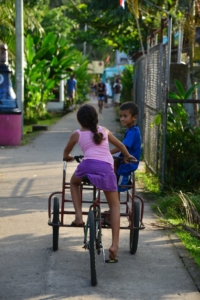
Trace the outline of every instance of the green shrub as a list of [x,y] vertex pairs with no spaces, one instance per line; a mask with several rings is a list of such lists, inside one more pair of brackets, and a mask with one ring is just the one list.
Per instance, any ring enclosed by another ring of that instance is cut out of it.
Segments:
[[132,101],[133,99],[132,93],[133,89],[133,65],[127,65],[123,71],[122,73],[121,80],[122,86],[123,86],[121,94],[121,103],[129,101]]
[[[169,92],[169,98],[174,99],[180,99],[180,103],[174,104],[168,107],[167,118],[166,148],[166,157],[165,180],[165,188],[170,189],[177,190],[190,191],[199,190],[200,174],[200,128],[191,124],[190,118],[181,100],[188,99],[199,85],[200,84],[195,84],[186,91],[178,80],[174,80],[178,93]],[[156,125],[160,125],[162,121],[162,116],[160,113],[155,117],[151,126]]]

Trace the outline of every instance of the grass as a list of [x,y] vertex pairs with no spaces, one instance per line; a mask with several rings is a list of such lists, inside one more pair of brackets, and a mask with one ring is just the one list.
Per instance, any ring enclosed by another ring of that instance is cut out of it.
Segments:
[[147,172],[136,171],[135,173],[135,177],[139,182],[143,184],[145,191],[152,194],[152,196],[155,196],[160,194],[159,187],[159,183],[158,178],[151,173],[150,172],[146,173]]
[[57,123],[63,116],[63,113],[48,113],[48,118],[42,120],[38,120],[37,122],[32,124],[26,125],[23,126],[23,138],[21,142],[21,145],[26,145],[26,144],[31,142],[35,137],[39,135],[42,131],[38,131],[34,132],[32,130],[32,126],[36,124],[50,126]]
[[[200,199],[199,195],[190,193],[188,194],[183,194],[180,192],[169,192],[164,194],[159,191],[159,183],[158,178],[150,173],[136,171],[136,180],[143,185],[145,193],[147,193],[147,198],[153,199],[153,203],[151,206],[153,210],[159,217],[160,222],[166,226],[171,224],[178,226],[172,229],[181,240],[197,264],[200,269],[200,239],[193,236],[188,232],[182,229],[184,228],[176,225],[182,223],[193,229],[200,228],[200,224],[198,224],[198,220],[189,223],[187,219],[187,214],[191,207],[190,203],[192,203],[192,208],[195,209],[195,215],[200,215]],[[185,199],[189,199],[188,202],[184,202]]]
[[188,233],[179,231],[175,231],[176,233],[182,241],[186,248],[189,252],[199,267],[200,267],[200,240],[197,239],[193,237]]

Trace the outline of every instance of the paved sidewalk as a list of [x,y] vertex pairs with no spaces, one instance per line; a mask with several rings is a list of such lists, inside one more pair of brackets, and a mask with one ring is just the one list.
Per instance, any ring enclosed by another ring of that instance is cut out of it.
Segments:
[[[89,299],[157,300],[177,299],[184,300],[195,300],[200,299],[200,295],[196,286],[181,260],[177,251],[165,231],[152,227],[150,223],[155,222],[155,218],[150,208],[150,204],[145,200],[145,209],[144,222],[146,226],[145,230],[140,231],[138,250],[135,256],[129,254],[129,234],[128,230],[121,231],[120,236],[119,263],[104,265],[102,256],[97,257],[97,274],[98,284],[95,288],[90,285],[89,253],[83,249],[83,233],[81,229],[73,228],[60,228],[59,249],[56,253],[52,251],[52,228],[47,225],[48,218],[47,209],[47,200],[50,193],[61,190],[63,164],[62,159],[63,150],[72,131],[78,128],[76,113],[72,112],[63,117],[58,123],[39,135],[33,142],[25,146],[6,148],[0,147],[0,292],[0,300],[36,300],[41,299],[50,300],[54,299],[81,300]],[[119,128],[113,108],[107,108],[99,117],[99,124],[109,128],[117,137]],[[102,235],[107,257],[111,239],[111,231],[104,229]],[[68,180],[77,165],[75,163],[68,164],[67,174]],[[80,154],[78,146],[74,150],[73,154]],[[69,222],[74,218],[70,216]]]

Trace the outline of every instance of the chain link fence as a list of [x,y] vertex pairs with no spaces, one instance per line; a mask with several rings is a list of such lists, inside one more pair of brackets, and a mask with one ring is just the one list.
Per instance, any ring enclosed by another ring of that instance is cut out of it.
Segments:
[[[166,119],[167,91],[167,76],[168,48],[168,43],[164,44],[158,44],[150,48],[145,55],[143,55],[134,63],[134,100],[139,109],[138,120],[138,125],[140,129],[143,143],[143,150],[144,160],[147,166],[154,174],[159,175],[160,178],[164,178],[165,145],[165,143]],[[153,126],[151,125],[155,117],[161,111],[163,118],[163,124],[159,126]]]

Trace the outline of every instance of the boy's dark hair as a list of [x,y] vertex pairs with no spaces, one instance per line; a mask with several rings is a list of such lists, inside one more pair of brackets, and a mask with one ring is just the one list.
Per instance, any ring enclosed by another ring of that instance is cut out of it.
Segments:
[[78,109],[77,116],[78,121],[81,125],[82,126],[86,128],[89,128],[92,133],[94,133],[93,137],[94,143],[98,145],[101,144],[101,143],[104,138],[102,133],[98,132],[97,126],[98,122],[98,115],[96,110],[92,105],[86,104],[84,105],[83,105]]
[[138,108],[137,104],[136,104],[133,102],[127,102],[123,103],[120,107],[121,112],[122,111],[125,110],[129,110],[132,116],[137,115],[138,115]]

